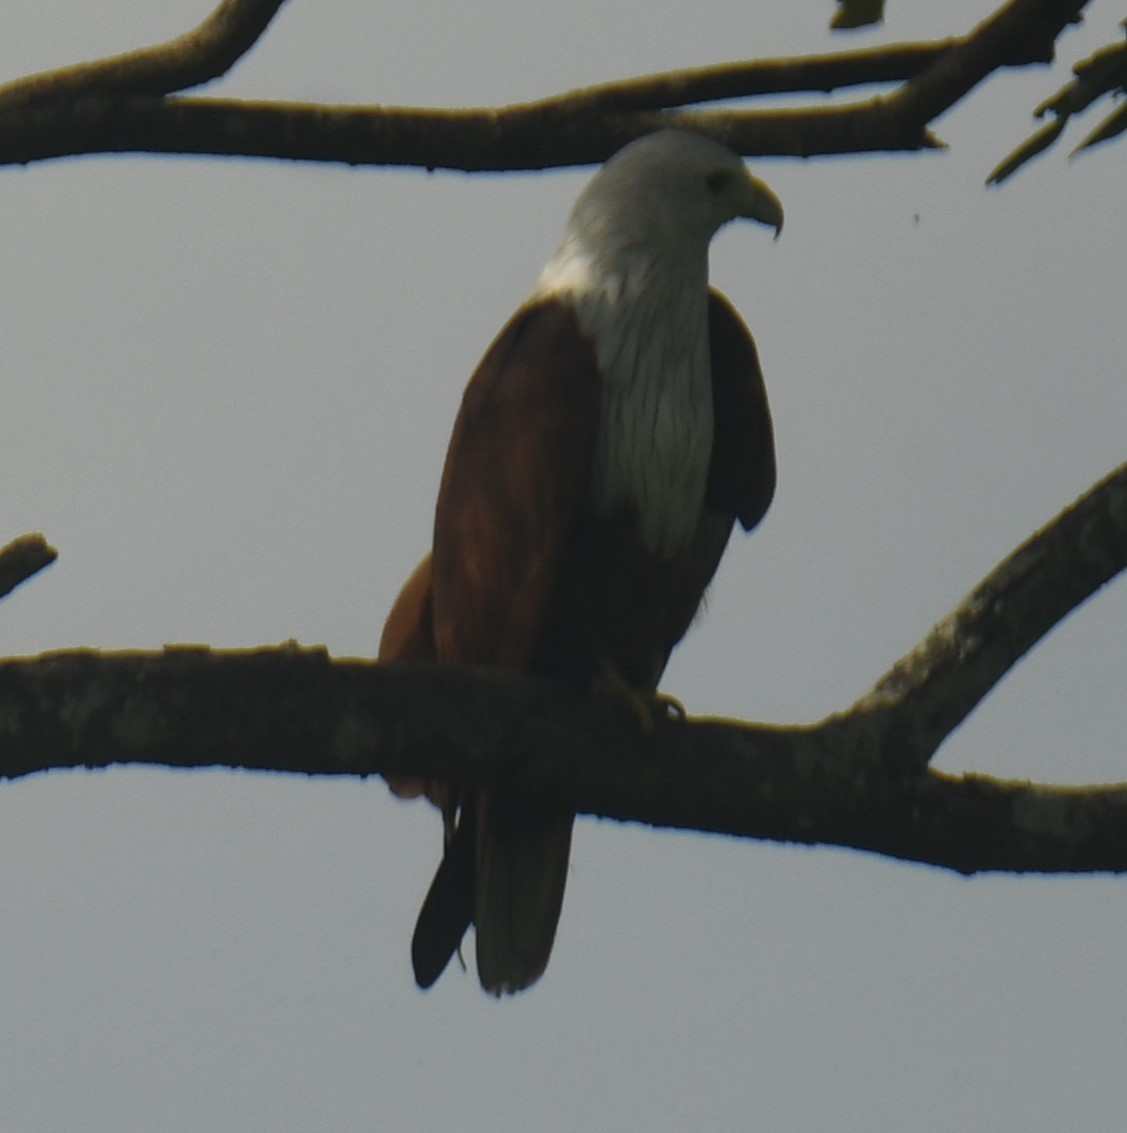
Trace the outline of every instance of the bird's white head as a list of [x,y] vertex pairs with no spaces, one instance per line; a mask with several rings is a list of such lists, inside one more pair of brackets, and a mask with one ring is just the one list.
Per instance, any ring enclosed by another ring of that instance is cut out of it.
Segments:
[[772,191],[752,174],[739,156],[713,139],[696,132],[669,129],[633,141],[609,159],[580,196],[572,212],[572,224],[594,221],[612,213],[616,224],[685,239],[710,239],[721,225],[744,216],[780,230],[783,222],[783,207]]
[[624,281],[638,269],[649,275],[658,264],[707,276],[707,247],[718,228],[737,218],[750,218],[780,231],[784,219],[781,203],[771,190],[753,175],[739,156],[713,139],[696,132],[669,129],[633,141],[609,159],[588,184],[574,205],[561,245],[545,270],[539,290],[585,291],[599,279]]

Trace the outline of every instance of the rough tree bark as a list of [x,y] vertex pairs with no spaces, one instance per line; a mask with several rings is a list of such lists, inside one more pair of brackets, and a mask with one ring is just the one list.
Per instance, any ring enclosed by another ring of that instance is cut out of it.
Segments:
[[1022,655],[1058,622],[1127,565],[1127,468],[1125,464],[1041,530],[989,575],[960,606],[852,708],[812,726],[778,727],[715,720],[670,721],[643,735],[633,714],[616,703],[578,696],[545,681],[499,670],[334,661],[325,652],[292,645],[243,653],[188,646],[149,654],[82,651],[0,662],[0,775],[15,777],[53,768],[131,763],[235,767],[317,774],[437,776],[486,786],[498,779],[550,789],[579,813],[742,836],[849,846],[959,870],[1127,871],[1127,786],[1061,788],[938,773],[928,766],[938,747]]

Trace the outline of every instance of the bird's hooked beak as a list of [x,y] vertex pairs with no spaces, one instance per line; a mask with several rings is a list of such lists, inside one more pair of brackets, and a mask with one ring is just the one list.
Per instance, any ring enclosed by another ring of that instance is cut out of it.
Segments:
[[774,228],[777,239],[783,226],[784,216],[782,204],[778,198],[767,185],[748,172],[746,182],[746,191],[742,196],[740,216],[757,221],[763,224]]

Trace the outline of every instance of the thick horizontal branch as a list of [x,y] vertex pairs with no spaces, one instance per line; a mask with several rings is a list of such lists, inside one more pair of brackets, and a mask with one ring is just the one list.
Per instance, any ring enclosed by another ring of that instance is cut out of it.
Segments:
[[841,749],[838,721],[810,728],[753,727],[723,722],[665,722],[643,736],[632,713],[613,702],[580,697],[549,683],[513,673],[440,666],[390,666],[330,660],[323,651],[288,648],[237,653],[183,647],[158,654],[70,653],[0,664],[0,772],[11,777],[52,768],[130,763],[236,767],[330,775],[423,774],[484,785],[503,780],[534,791],[548,790],[580,812],[665,826],[795,842],[837,844],[960,870],[1127,871],[1127,787],[1063,789],[927,772],[900,779],[851,760]]

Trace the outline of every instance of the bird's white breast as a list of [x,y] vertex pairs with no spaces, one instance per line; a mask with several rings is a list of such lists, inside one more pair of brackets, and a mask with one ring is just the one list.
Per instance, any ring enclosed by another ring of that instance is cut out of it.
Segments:
[[707,241],[663,248],[652,240],[592,243],[567,236],[539,279],[533,297],[550,296],[573,305],[581,335],[593,345],[602,381],[599,425],[591,486],[598,515],[634,514],[647,551],[669,560],[687,548],[699,523],[713,443],[712,389],[708,321]]
[[[660,558],[672,558],[688,547],[699,521],[712,449],[713,425],[706,287],[685,285],[676,275],[635,288],[623,283],[593,292],[573,294],[581,334],[594,345],[603,383],[592,485],[597,513],[604,515],[634,512],[645,547]],[[682,286],[661,286],[676,279]]]

